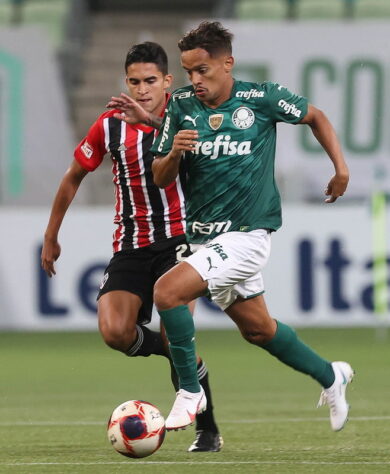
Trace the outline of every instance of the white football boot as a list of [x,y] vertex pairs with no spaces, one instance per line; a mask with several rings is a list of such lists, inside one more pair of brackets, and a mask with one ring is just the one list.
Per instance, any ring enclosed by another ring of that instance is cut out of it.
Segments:
[[174,430],[183,429],[194,422],[196,415],[206,410],[207,404],[207,400],[203,389],[201,386],[201,391],[197,393],[194,393],[181,389],[177,392],[176,399],[170,413],[165,421],[166,430]]
[[349,406],[346,400],[346,389],[348,384],[352,381],[354,374],[352,367],[346,362],[337,361],[331,363],[335,376],[335,380],[331,387],[322,390],[319,401],[317,406],[319,407],[327,404],[330,409],[330,421],[332,430],[339,431],[343,428],[348,419]]

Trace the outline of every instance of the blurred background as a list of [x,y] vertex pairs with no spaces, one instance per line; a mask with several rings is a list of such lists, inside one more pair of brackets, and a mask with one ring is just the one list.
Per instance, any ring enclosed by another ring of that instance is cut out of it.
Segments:
[[[48,280],[40,269],[40,249],[52,201],[60,180],[72,160],[74,147],[105,108],[108,98],[125,90],[124,59],[131,44],[149,40],[159,42],[168,52],[175,88],[187,83],[181,68],[177,43],[183,33],[205,19],[218,19],[235,34],[236,78],[255,81],[273,80],[306,97],[325,112],[336,128],[351,170],[351,182],[347,194],[332,205],[323,204],[323,191],[333,172],[331,163],[306,127],[279,126],[276,173],[284,204],[284,227],[274,235],[271,259],[265,273],[268,303],[274,316],[296,326],[387,326],[389,322],[388,306],[389,222],[386,204],[390,186],[390,0],[197,0],[195,8],[192,0],[0,0],[0,329],[92,329],[96,327],[96,293],[104,269],[110,257],[114,196],[111,181],[111,162],[108,156],[101,167],[86,178],[64,222],[60,237],[63,250],[54,279]],[[231,327],[229,319],[205,300],[198,305],[197,327]]]

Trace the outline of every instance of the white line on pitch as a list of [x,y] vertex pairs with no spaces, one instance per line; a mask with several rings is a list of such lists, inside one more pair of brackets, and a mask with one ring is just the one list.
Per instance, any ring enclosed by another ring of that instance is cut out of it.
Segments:
[[[6,427],[15,426],[25,426],[23,427],[32,426],[95,426],[106,425],[106,423],[101,421],[36,421],[30,420],[18,421],[4,421],[0,422],[0,426]],[[289,423],[312,422],[320,422],[328,420],[328,417],[313,417],[311,418],[267,418],[247,420],[219,420],[219,423],[232,424],[249,424],[272,423]],[[360,421],[390,421],[390,416],[363,416],[361,417],[350,417],[349,421],[359,422]]]
[[390,465],[390,461],[347,461],[343,462],[321,461],[260,461],[253,460],[255,461],[145,461],[123,462],[42,462],[20,463],[0,463],[0,466],[34,466],[59,465],[63,466],[68,465],[74,466],[93,465],[125,465],[130,466],[131,462],[135,466],[140,464],[145,465]]

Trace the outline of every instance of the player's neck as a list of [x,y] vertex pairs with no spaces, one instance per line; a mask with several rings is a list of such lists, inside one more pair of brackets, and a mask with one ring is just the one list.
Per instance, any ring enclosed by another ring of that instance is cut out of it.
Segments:
[[164,91],[164,96],[162,96],[160,101],[158,105],[156,106],[154,110],[150,111],[150,113],[157,117],[162,117],[166,107],[168,96],[169,95],[165,92]]

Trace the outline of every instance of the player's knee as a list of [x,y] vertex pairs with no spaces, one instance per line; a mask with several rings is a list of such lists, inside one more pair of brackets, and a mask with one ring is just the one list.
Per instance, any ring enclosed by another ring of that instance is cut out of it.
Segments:
[[125,352],[129,349],[135,341],[136,337],[136,331],[135,327],[132,329],[123,326],[122,324],[114,323],[109,324],[105,321],[106,322],[100,322],[100,331],[103,339],[106,344],[113,349],[118,351]]
[[265,344],[270,341],[273,337],[275,332],[270,329],[266,328],[263,329],[259,330],[247,330],[241,331],[241,333],[245,340],[254,345],[261,346]]
[[154,291],[153,298],[155,304],[158,310],[165,310],[170,309],[183,304],[178,297],[174,290],[174,289],[169,288],[169,286],[163,279],[159,279],[156,283],[154,287]]

